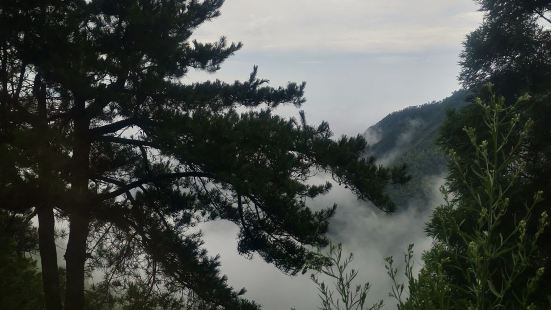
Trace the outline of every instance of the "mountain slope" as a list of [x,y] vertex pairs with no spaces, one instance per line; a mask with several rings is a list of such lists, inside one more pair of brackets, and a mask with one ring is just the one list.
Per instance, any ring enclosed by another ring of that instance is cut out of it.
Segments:
[[434,195],[435,184],[441,180],[446,171],[446,158],[436,144],[440,127],[444,121],[449,110],[459,109],[467,104],[467,91],[457,91],[447,98],[441,101],[407,108],[403,110],[391,113],[376,124],[368,129],[364,134],[369,143],[368,155],[375,156],[381,165],[397,165],[405,163],[408,167],[408,172],[413,178],[408,184],[401,186],[390,186],[389,191],[399,210],[413,207],[423,209],[429,207]]

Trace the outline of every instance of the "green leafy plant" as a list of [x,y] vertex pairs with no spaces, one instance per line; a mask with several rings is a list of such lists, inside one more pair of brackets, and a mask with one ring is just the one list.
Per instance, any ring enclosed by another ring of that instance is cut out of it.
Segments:
[[[325,310],[377,310],[381,309],[383,305],[383,301],[379,301],[372,305],[367,305],[367,296],[371,285],[367,282],[359,285],[355,281],[358,275],[358,270],[350,267],[353,258],[353,254],[345,255],[342,250],[342,245],[330,244],[327,251],[323,255],[327,263],[317,268],[318,274],[312,274],[311,279],[316,284],[321,302],[320,309]],[[326,284],[318,275],[325,275],[332,281],[330,285]]]
[[397,302],[398,309],[536,309],[542,306],[542,298],[536,294],[545,270],[538,242],[549,222],[547,211],[535,212],[542,203],[542,191],[535,192],[532,200],[523,205],[512,205],[510,197],[517,186],[523,182],[524,161],[522,157],[525,143],[530,131],[532,122],[522,122],[517,109],[525,98],[521,98],[516,106],[506,107],[503,98],[492,95],[487,103],[477,98],[476,103],[483,116],[485,131],[477,131],[471,127],[465,127],[464,131],[470,142],[471,152],[463,152],[473,157],[466,159],[462,158],[454,148],[448,149],[451,173],[446,184],[442,189],[445,196],[445,204],[436,209],[427,228],[429,235],[435,238],[433,248],[424,254],[425,265],[417,279],[412,274],[412,246],[405,256],[405,275],[408,282],[407,286],[397,280],[398,269],[394,267],[392,258],[387,258],[387,271],[393,283],[391,295]]

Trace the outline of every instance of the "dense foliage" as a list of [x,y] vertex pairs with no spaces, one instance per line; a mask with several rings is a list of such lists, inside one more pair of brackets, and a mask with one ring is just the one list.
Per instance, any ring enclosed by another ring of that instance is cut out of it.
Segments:
[[[427,228],[428,234],[434,238],[433,248],[424,254],[424,267],[416,279],[406,268],[409,294],[407,299],[398,298],[398,309],[545,309],[551,305],[545,281],[547,258],[540,244],[549,223],[548,212],[542,209],[542,191],[535,192],[527,201],[519,201],[515,199],[517,188],[522,187],[524,168],[522,154],[531,130],[531,122],[522,123],[518,111],[521,102],[513,107],[505,107],[503,98],[492,97],[487,103],[476,102],[486,129],[482,131],[466,126],[463,133],[471,143],[469,157],[463,157],[457,148],[448,148],[451,172],[445,190],[447,203],[435,210]],[[404,289],[404,285],[395,282],[396,291]],[[530,223],[535,223],[534,228],[530,229]]]
[[[131,294],[132,298],[151,295],[159,297],[166,292],[195,295],[211,308],[242,309],[257,308],[254,303],[242,300],[219,273],[219,261],[204,252],[200,233],[191,233],[190,228],[202,222],[223,219],[231,221],[240,227],[238,252],[248,255],[256,253],[285,272],[294,273],[302,269],[306,261],[317,255],[309,248],[326,244],[327,222],[335,208],[315,212],[306,207],[305,200],[329,191],[330,184],[313,185],[307,182],[318,171],[329,172],[337,182],[347,184],[360,198],[370,200],[386,212],[395,206],[384,193],[385,186],[390,180],[403,181],[403,169],[390,170],[375,165],[373,158],[363,158],[366,141],[361,136],[334,140],[326,122],[314,127],[308,126],[302,113],[300,120],[279,118],[270,111],[281,104],[292,104],[299,108],[303,102],[304,84],[289,83],[286,87],[271,88],[266,80],[258,79],[256,67],[248,80],[231,84],[219,81],[185,84],[182,79],[191,70],[217,71],[224,60],[240,48],[242,44],[228,43],[224,38],[212,43],[201,43],[189,38],[199,25],[217,16],[223,0],[134,0],[116,1],[6,0],[0,6],[0,200],[4,209],[19,213],[37,210],[39,240],[46,309],[82,309],[85,304],[85,271],[100,270],[106,275],[95,293]],[[55,215],[69,222],[69,236],[65,255],[66,281],[60,281],[55,235]],[[66,283],[64,293],[60,282]]]
[[[434,247],[424,255],[425,266],[417,278],[408,275],[409,298],[405,301],[399,300],[399,309],[546,309],[551,306],[550,283],[541,279],[549,278],[551,270],[551,230],[546,228],[550,210],[551,176],[551,132],[548,118],[551,113],[551,21],[549,17],[551,6],[550,1],[480,0],[485,17],[483,24],[467,37],[461,63],[463,69],[459,79],[481,99],[458,112],[450,114],[443,127],[440,144],[450,155],[450,169],[446,189],[449,199],[447,204],[437,209],[427,227],[428,234],[435,239]],[[494,91],[505,96],[498,98]]]
[[29,216],[21,216],[13,214],[0,210],[0,304],[2,309],[9,310],[30,310],[41,309],[43,304],[42,287],[42,283],[35,260],[32,256],[36,254],[38,243],[36,236],[36,232],[31,226]]
[[496,92],[503,95],[510,102],[514,102],[516,98],[528,91],[532,94],[549,91],[551,64],[551,3],[547,0],[477,0],[481,6],[481,10],[484,14],[484,21],[477,29],[467,36],[461,62],[462,68],[460,79],[468,88],[477,88],[488,82],[495,84]]

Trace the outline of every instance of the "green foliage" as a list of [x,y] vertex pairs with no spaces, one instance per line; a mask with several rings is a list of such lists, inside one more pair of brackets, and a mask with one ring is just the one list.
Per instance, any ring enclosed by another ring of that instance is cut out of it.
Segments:
[[[551,50],[551,35],[549,15],[551,11],[548,1],[523,1],[513,0],[501,1],[485,0],[479,2],[485,15],[484,23],[467,37],[463,54],[461,80],[484,100],[491,100],[493,93],[485,84],[491,81],[496,92],[505,96],[505,106],[513,106],[517,101],[521,101],[518,111],[521,124],[531,120],[533,129],[526,138],[520,155],[523,169],[519,182],[510,195],[511,205],[521,205],[533,199],[534,192],[543,191],[542,198],[547,203],[551,198],[551,149],[549,145],[551,138],[548,116],[551,112],[551,58],[548,51]],[[482,139],[486,139],[483,118],[483,112],[478,105],[472,105],[457,113],[452,114],[444,126],[441,144],[446,148],[454,148],[468,166],[476,164],[468,159],[473,158],[470,139],[461,133],[464,127],[471,127],[476,129]],[[541,237],[538,245],[547,271],[544,277],[548,277],[551,269],[551,230],[546,230]],[[522,209],[505,216],[509,231],[514,228],[513,217],[521,218],[526,212]],[[551,212],[549,204],[544,203],[535,207],[535,213]],[[537,227],[537,220],[533,219],[527,223],[528,231],[535,231]],[[463,194],[469,190],[460,184],[455,184],[453,190]],[[541,291],[551,291],[551,283],[543,282]],[[476,181],[472,174],[467,172],[467,178]],[[520,131],[514,131],[512,135],[519,135]]]
[[43,305],[42,287],[42,283],[39,271],[34,260],[31,255],[36,252],[37,242],[36,237],[36,233],[31,227],[27,219],[21,216],[14,215],[4,211],[0,211],[0,308],[7,310],[29,310],[42,309]]
[[[511,0],[502,1],[488,0],[480,0],[481,8],[485,15],[484,23],[467,37],[463,54],[461,79],[465,85],[476,91],[483,100],[490,101],[494,93],[484,85],[490,81],[497,92],[505,96],[504,105],[512,106],[517,102],[517,111],[521,123],[532,122],[532,129],[530,135],[526,136],[518,160],[523,170],[509,196],[511,206],[521,206],[533,200],[534,193],[541,191],[543,203],[534,206],[533,214],[551,213],[549,202],[551,190],[551,150],[549,143],[551,136],[548,117],[551,112],[551,57],[549,53],[551,49],[551,8],[548,1],[532,0],[527,1]],[[462,134],[463,127],[471,127],[476,129],[480,138],[487,139],[487,132],[484,128],[483,113],[478,105],[473,105],[458,113],[452,115],[443,130],[442,144],[447,148],[454,148],[467,167],[477,163],[468,159],[473,158],[470,138]],[[551,267],[551,230],[546,229],[539,238],[538,251],[545,269],[544,278],[548,278]],[[513,231],[517,222],[529,212],[523,208],[513,208],[503,219],[503,231]],[[528,232],[537,232],[539,223],[536,215],[526,222]],[[539,295],[543,296],[551,290],[550,281],[544,281],[539,286]],[[455,184],[453,190],[464,195],[468,189],[460,184]],[[465,172],[466,178],[474,182],[478,179],[469,172]],[[512,137],[521,135],[521,130],[513,130]],[[475,219],[469,219],[473,225]]]
[[[389,260],[389,273],[394,283],[393,295],[398,301],[398,309],[539,309],[548,306],[548,296],[541,281],[545,273],[545,255],[538,243],[549,223],[547,211],[535,212],[542,201],[542,192],[537,192],[530,201],[521,203],[509,198],[523,181],[524,162],[522,157],[531,122],[522,123],[517,110],[520,104],[513,107],[504,107],[504,99],[495,97],[486,105],[478,99],[477,104],[483,114],[484,132],[477,131],[473,128],[466,127],[464,131],[471,144],[472,158],[464,158],[453,148],[448,149],[453,167],[444,191],[447,203],[435,210],[427,229],[430,236],[434,238],[434,247],[424,254],[425,266],[416,280],[411,273],[411,247],[406,256],[406,276],[408,280],[409,296],[406,301],[401,300],[404,284],[396,284],[396,272]],[[530,222],[537,222],[533,230],[528,226]]]
[[[463,54],[461,79],[464,84],[479,94],[480,98],[486,98],[490,95],[485,86],[488,82],[492,83],[496,92],[504,96],[507,104],[512,105],[520,96],[525,98],[523,106],[519,111],[523,120],[532,119],[535,128],[528,139],[528,144],[525,151],[526,169],[526,190],[521,199],[528,200],[532,194],[538,190],[543,190],[545,201],[551,190],[551,185],[549,181],[551,174],[551,150],[548,142],[551,138],[547,116],[551,111],[551,51],[551,8],[548,1],[544,0],[478,0],[485,17],[483,24],[467,37]],[[474,106],[454,116],[444,132],[444,144],[453,144],[460,148],[469,144],[465,140],[458,134],[463,126],[475,127],[480,126],[480,114]]]
[[[394,262],[393,257],[386,257],[385,260],[385,268],[389,277],[392,282],[391,291],[389,294],[389,296],[395,299],[398,303],[398,309],[403,309],[404,305],[403,298],[404,290],[406,287],[404,283],[399,283],[398,276],[398,269],[394,267]],[[412,265],[411,261],[413,256],[413,244],[409,244],[408,251],[404,257],[405,267],[405,275],[411,286],[411,283],[414,279],[412,273]]]
[[410,244],[407,252],[404,256],[404,277],[407,282],[402,284],[399,277],[398,268],[394,266],[394,261],[392,256],[385,259],[385,267],[392,284],[389,296],[397,302],[396,307],[400,310],[427,309],[428,310],[435,309],[449,309],[453,301],[449,298],[451,291],[450,285],[442,272],[441,262],[435,261],[437,265],[431,265],[429,268],[429,263],[428,255],[435,252],[439,245],[435,245],[429,252],[425,254],[425,267],[420,271],[418,275],[415,275],[413,269],[413,244]]
[[[58,214],[70,222],[69,240],[66,254],[66,308],[81,309],[84,303],[84,270],[99,268],[105,273],[124,277],[127,292],[134,292],[139,279],[132,269],[146,268],[146,274],[163,283],[158,292],[167,286],[195,292],[205,302],[229,309],[256,308],[254,304],[240,300],[243,291],[234,291],[220,273],[218,258],[209,257],[202,247],[202,235],[189,233],[190,228],[202,222],[222,219],[234,222],[240,229],[238,251],[246,256],[256,253],[285,272],[295,274],[314,254],[310,246],[325,246],[328,221],[335,208],[312,212],[304,202],[331,189],[329,184],[312,185],[308,181],[316,172],[328,172],[337,182],[346,184],[360,198],[369,200],[387,212],[395,207],[384,191],[386,183],[404,181],[403,169],[389,169],[377,166],[373,159],[363,159],[366,141],[361,136],[333,139],[327,122],[315,127],[307,125],[303,113],[300,120],[280,118],[270,111],[281,104],[291,104],[299,108],[304,101],[304,83],[290,83],[283,87],[270,87],[267,80],[258,78],[256,66],[248,80],[231,83],[216,81],[184,83],[187,72],[193,69],[216,71],[227,57],[239,50],[241,43],[228,43],[225,38],[207,44],[189,39],[199,25],[219,15],[223,0],[188,1],[180,0],[76,1],[69,3],[52,0],[7,0],[0,7],[0,117],[1,159],[0,200],[5,202],[1,207],[22,213],[35,208]],[[50,266],[50,275],[59,272]]]
[[551,7],[548,0],[478,0],[485,17],[479,28],[467,36],[461,62],[462,70],[460,77],[466,87],[471,88],[478,88],[489,82],[495,83],[497,91],[511,101],[527,92],[533,93],[548,92],[551,81],[551,56],[549,52],[551,48]]
[[[370,306],[367,303],[367,297],[370,287],[370,283],[357,284],[355,279],[358,275],[358,271],[349,266],[353,259],[353,254],[351,253],[347,256],[343,254],[341,244],[335,245],[330,243],[327,253],[320,253],[326,261],[322,266],[317,267],[318,274],[312,274],[311,278],[318,290],[321,304],[319,309],[324,310],[378,310],[382,308],[384,302],[380,301]],[[332,283],[328,284],[321,280],[320,275],[327,276]]]

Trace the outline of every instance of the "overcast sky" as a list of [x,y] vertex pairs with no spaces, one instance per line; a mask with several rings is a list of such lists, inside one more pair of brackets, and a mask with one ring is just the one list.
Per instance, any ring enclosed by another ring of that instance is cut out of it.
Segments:
[[[474,2],[469,0],[227,0],[221,11],[222,15],[212,22],[202,26],[195,35],[200,41],[215,40],[223,34],[230,41],[241,41],[245,47],[223,65],[219,72],[213,75],[194,73],[191,80],[218,79],[230,81],[247,79],[254,65],[258,65],[260,77],[269,79],[275,87],[290,81],[307,81],[305,110],[308,122],[314,125],[326,119],[336,134],[354,135],[362,132],[389,113],[406,107],[444,98],[460,87],[457,81],[459,55],[464,37],[480,23],[481,17]],[[398,255],[412,242],[416,243],[417,255],[431,243],[423,234],[423,224],[430,212],[409,212],[389,217],[381,214],[365,203],[359,202],[343,188],[337,188],[334,192],[320,199],[316,204],[329,206],[336,201],[340,206],[332,225],[330,236],[336,241],[343,242],[346,250],[356,252],[356,261],[364,280],[372,281],[374,296],[385,297],[388,287],[384,273],[383,257],[390,255]],[[317,301],[315,289],[306,277],[293,278],[284,275],[273,267],[259,260],[247,261],[236,254],[235,235],[238,229],[230,223],[216,222],[203,226],[209,253],[222,255],[222,269],[236,289],[245,286],[248,290],[246,297],[256,300],[267,309],[316,309]],[[435,177],[422,181],[434,187],[441,183],[441,178]],[[279,112],[287,115],[297,115],[295,108],[284,108]],[[435,192],[435,205],[440,196]]]
[[[215,75],[199,74],[192,75],[194,79],[217,78],[230,81],[247,79],[254,65],[259,65],[259,76],[271,80],[273,85],[282,85],[289,81],[307,81],[305,112],[308,120],[311,124],[327,119],[335,133],[353,135],[363,131],[389,113],[405,107],[442,99],[458,88],[459,56],[465,35],[474,29],[481,19],[473,0],[227,0],[222,8],[220,17],[201,26],[196,33],[196,38],[202,40],[215,40],[223,34],[229,41],[242,42],[245,46],[222,65],[222,69]],[[297,114],[293,107],[284,112],[291,115]]]

